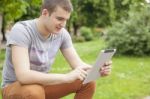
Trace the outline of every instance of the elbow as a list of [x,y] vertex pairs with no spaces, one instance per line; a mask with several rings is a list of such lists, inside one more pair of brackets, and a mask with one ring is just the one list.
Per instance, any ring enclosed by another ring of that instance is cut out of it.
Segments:
[[17,81],[21,83],[22,84],[28,84],[28,82],[25,78],[24,80],[24,77],[20,78],[22,77],[17,77]]
[[17,80],[18,81],[22,84],[29,84],[29,77],[27,73],[21,73],[17,75],[16,74]]

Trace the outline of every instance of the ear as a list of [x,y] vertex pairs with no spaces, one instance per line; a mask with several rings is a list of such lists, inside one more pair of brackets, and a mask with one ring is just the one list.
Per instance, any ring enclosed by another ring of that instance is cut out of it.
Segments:
[[45,16],[49,16],[49,13],[47,9],[43,9],[42,11],[42,15]]

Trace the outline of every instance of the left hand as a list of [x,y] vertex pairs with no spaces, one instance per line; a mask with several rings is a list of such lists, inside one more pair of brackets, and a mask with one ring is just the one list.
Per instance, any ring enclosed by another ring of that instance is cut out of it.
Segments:
[[100,75],[103,76],[107,76],[111,74],[112,62],[113,61],[109,61],[107,62],[101,67],[100,71]]

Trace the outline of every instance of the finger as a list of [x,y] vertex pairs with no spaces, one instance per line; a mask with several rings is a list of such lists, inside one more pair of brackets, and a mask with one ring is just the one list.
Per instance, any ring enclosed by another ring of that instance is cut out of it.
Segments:
[[84,80],[85,76],[82,74],[80,74],[78,78],[82,81]]
[[106,68],[108,69],[104,69],[101,71],[99,72],[104,72],[111,71],[111,68]]
[[111,69],[112,69],[112,65],[107,65],[109,66],[102,66],[102,70]]
[[100,68],[100,72],[101,71],[108,69],[111,69],[113,67],[110,65],[108,66],[104,66]]
[[82,69],[86,71],[92,68],[91,66],[81,66],[81,70]]
[[106,76],[111,74],[111,71],[104,71],[106,72],[101,72],[101,76]]
[[82,81],[84,79],[80,76],[77,78]]
[[111,72],[111,70],[105,70],[107,71],[103,71],[102,74],[110,74]]
[[112,61],[107,61],[109,62],[105,62],[104,66],[105,64],[105,66],[113,64],[112,63]]
[[100,72],[103,71],[104,67],[101,67],[100,70]]
[[107,69],[107,70],[100,71],[100,74],[110,74],[111,73],[111,69]]
[[85,75],[89,74],[88,73],[87,71],[80,69],[80,72]]
[[87,75],[83,74],[80,75],[84,80]]
[[87,75],[87,72],[81,69],[78,69],[78,79],[83,80],[84,80]]
[[102,78],[104,76],[108,76],[110,74],[106,74],[105,73],[101,74]]
[[104,73],[110,73],[112,71],[109,69],[107,70],[105,70]]
[[110,65],[108,66],[103,67],[103,70],[112,69],[112,66]]

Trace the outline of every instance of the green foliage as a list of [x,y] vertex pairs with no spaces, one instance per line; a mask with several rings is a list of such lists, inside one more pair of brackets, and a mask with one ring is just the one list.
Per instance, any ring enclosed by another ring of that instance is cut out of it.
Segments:
[[71,19],[71,23],[75,24],[79,26],[98,27],[104,27],[108,25],[112,25],[112,22],[117,21],[123,18],[128,16],[127,12],[129,11],[130,7],[131,6],[136,3],[140,4],[141,3],[146,2],[143,0],[72,0],[72,1],[74,8],[74,12],[72,14]]
[[92,30],[94,38],[95,40],[96,38],[101,39],[102,38],[105,32],[105,28],[92,28]]
[[26,9],[26,13],[22,14],[22,16],[18,19],[14,21],[27,20],[39,17],[40,15],[40,9],[42,1],[43,0],[27,0],[25,1],[29,4],[28,5]]
[[3,60],[4,60],[5,56],[5,50],[4,49],[0,49],[0,61]]
[[1,0],[0,3],[1,4],[0,11],[2,14],[4,18],[4,22],[6,22],[5,25],[10,21],[12,21],[21,17],[22,15],[22,14],[26,13],[26,8],[28,5],[28,3],[24,0]]
[[98,26],[96,25],[98,24],[102,26],[106,26],[104,25],[108,24],[109,20],[107,16],[108,16],[107,10],[108,6],[107,8],[107,4],[106,2],[108,1],[102,0],[72,0],[73,6],[74,6],[74,10],[71,16],[71,20],[70,18],[72,24],[74,24],[78,26],[84,26],[82,25],[90,27]]
[[86,41],[91,41],[93,38],[92,30],[90,28],[86,27],[81,27],[80,31],[81,35],[82,36],[83,36]]
[[85,40],[83,36],[73,36],[72,38],[73,42],[84,42]]
[[135,55],[150,55],[150,21],[150,15],[149,10],[150,12],[150,6],[142,4],[142,5],[135,4],[134,6],[131,6],[131,9],[129,13],[129,18],[120,22],[115,22],[112,27],[108,29],[108,31],[106,39],[108,42],[108,47],[115,48],[117,48],[118,52],[118,53],[122,54]]
[[[72,0],[73,5],[74,9],[73,13],[71,14],[71,18],[68,23],[69,26],[67,26],[70,32],[73,27],[76,36],[77,33],[76,33],[81,26],[96,27],[104,27],[108,25],[111,25],[112,22],[120,20],[122,17],[126,17],[130,6],[138,2],[138,3],[145,2],[142,0]],[[0,13],[2,13],[4,17],[4,22],[3,22],[6,26],[11,20],[11,22],[35,18],[35,17],[39,16],[40,12],[41,0],[0,0],[0,5],[1,3],[0,9]]]
[[8,22],[12,22],[20,20],[31,19],[32,16],[32,18],[39,15],[40,11],[39,12],[40,8],[41,0],[0,0],[0,4],[1,4],[0,8],[0,12],[2,15],[4,19],[3,22],[3,28],[4,28],[10,23]]

